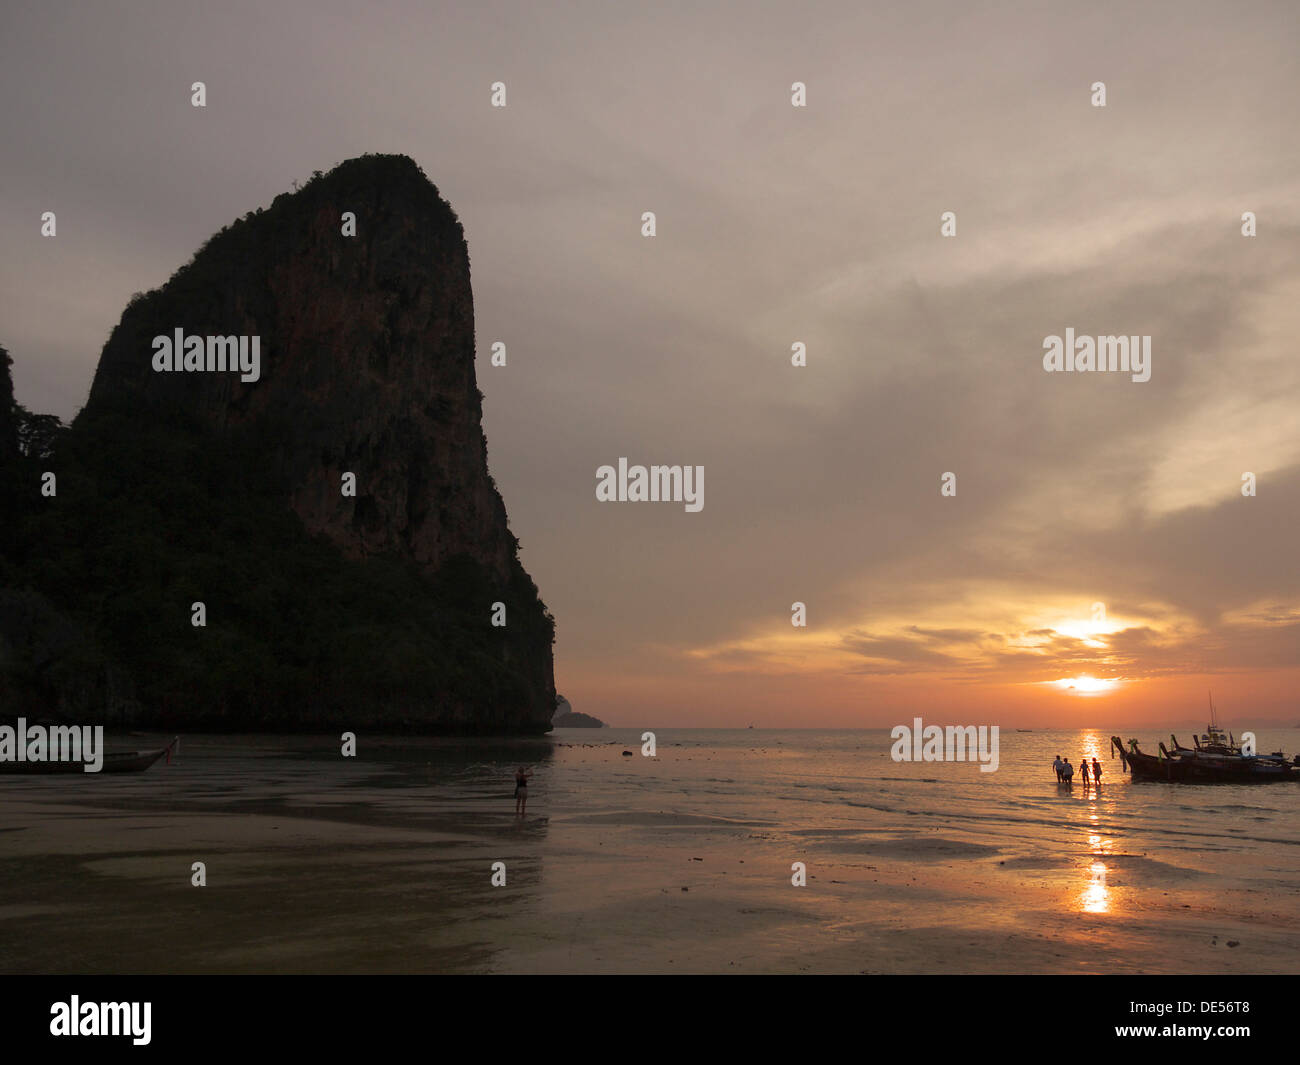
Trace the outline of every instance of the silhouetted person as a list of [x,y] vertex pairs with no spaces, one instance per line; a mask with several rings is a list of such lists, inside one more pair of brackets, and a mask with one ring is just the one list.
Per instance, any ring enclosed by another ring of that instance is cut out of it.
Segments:
[[1053,763],[1053,767],[1055,771],[1058,783],[1063,781],[1062,767],[1063,763],[1060,754],[1056,755]]
[[528,778],[532,776],[532,771],[520,766],[517,770],[515,777],[516,788],[515,792],[516,808],[516,814],[523,817],[526,812]]
[[1098,785],[1101,783],[1102,773],[1102,769],[1097,759],[1094,756],[1092,763],[1094,783]]
[[1089,770],[1087,758],[1083,757],[1080,762],[1080,768],[1082,781],[1086,786],[1089,782]]
[[1068,759],[1064,759],[1062,767],[1062,778],[1064,783],[1071,786],[1074,773],[1074,769]]

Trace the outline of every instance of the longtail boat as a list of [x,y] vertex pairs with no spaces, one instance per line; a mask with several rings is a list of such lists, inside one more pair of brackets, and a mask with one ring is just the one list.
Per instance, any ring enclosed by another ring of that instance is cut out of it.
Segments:
[[143,772],[164,757],[170,762],[171,754],[178,745],[180,736],[176,736],[167,746],[154,750],[105,753],[99,771],[87,772],[85,761],[0,761],[0,774],[55,774],[74,773],[89,776],[96,776],[102,773],[118,773]]
[[1300,754],[1289,762],[1281,751],[1266,755],[1244,754],[1233,738],[1212,725],[1203,739],[1193,736],[1195,748],[1184,747],[1172,735],[1173,751],[1167,749],[1162,741],[1158,745],[1159,755],[1142,752],[1137,740],[1129,739],[1127,751],[1119,736],[1111,737],[1111,745],[1134,780],[1158,780],[1183,783],[1264,783],[1282,781],[1300,781]]

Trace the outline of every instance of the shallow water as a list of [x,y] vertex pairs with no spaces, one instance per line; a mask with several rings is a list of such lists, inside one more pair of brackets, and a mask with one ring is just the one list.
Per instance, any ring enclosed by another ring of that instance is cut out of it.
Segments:
[[[975,763],[894,763],[887,731],[656,730],[657,758],[641,757],[641,730],[573,730],[521,741],[362,739],[357,759],[342,759],[333,740],[294,737],[187,737],[177,760],[137,776],[0,778],[0,968],[7,972],[258,971],[1300,971],[1300,784],[1196,786],[1132,782],[1107,752],[1109,733],[1084,730],[1002,734],[998,772],[981,773]],[[1106,771],[1100,788],[1058,788],[1050,764],[1056,754],[1096,756]],[[513,768],[534,767],[526,820],[514,817]],[[1259,732],[1260,750],[1297,750],[1300,729]],[[191,886],[194,861],[206,863],[207,885]],[[505,863],[506,885],[492,886],[493,862]],[[796,861],[806,865],[806,885],[791,884]],[[1149,747],[1155,732],[1127,730]]]

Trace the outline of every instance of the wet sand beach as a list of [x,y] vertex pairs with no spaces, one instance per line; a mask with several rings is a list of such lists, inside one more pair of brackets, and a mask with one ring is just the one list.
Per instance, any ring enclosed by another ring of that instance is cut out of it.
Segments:
[[[982,779],[973,766],[901,766],[882,756],[882,734],[661,732],[657,759],[639,756],[639,733],[571,729],[540,741],[363,740],[358,759],[341,759],[332,739],[187,737],[178,760],[135,777],[0,779],[0,969],[7,973],[500,972],[1276,973],[1300,971],[1300,886],[1296,872],[1295,789],[1135,787],[1116,772],[1096,797],[1063,793],[1037,778],[1037,751],[1004,749],[1004,768]],[[526,820],[513,816],[512,770],[519,763],[536,769]],[[207,886],[191,886],[193,862],[205,862]],[[806,863],[807,886],[791,885],[794,862]],[[505,862],[505,886],[491,885],[495,862]]]

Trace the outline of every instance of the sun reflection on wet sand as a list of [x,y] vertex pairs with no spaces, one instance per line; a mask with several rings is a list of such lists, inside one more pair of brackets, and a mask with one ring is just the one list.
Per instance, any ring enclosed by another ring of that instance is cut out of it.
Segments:
[[1083,912],[1096,914],[1109,913],[1111,909],[1111,893],[1106,881],[1107,869],[1104,859],[1112,844],[1111,840],[1103,837],[1098,830],[1099,814],[1095,810],[1089,813],[1090,826],[1092,830],[1088,836],[1088,845],[1092,855],[1092,860],[1088,868],[1089,881],[1081,896],[1080,907]]
[[1107,913],[1110,909],[1110,902],[1109,891],[1106,884],[1106,875],[1107,869],[1104,863],[1098,859],[1093,861],[1090,867],[1091,879],[1082,896],[1081,907],[1084,912],[1093,913]]

